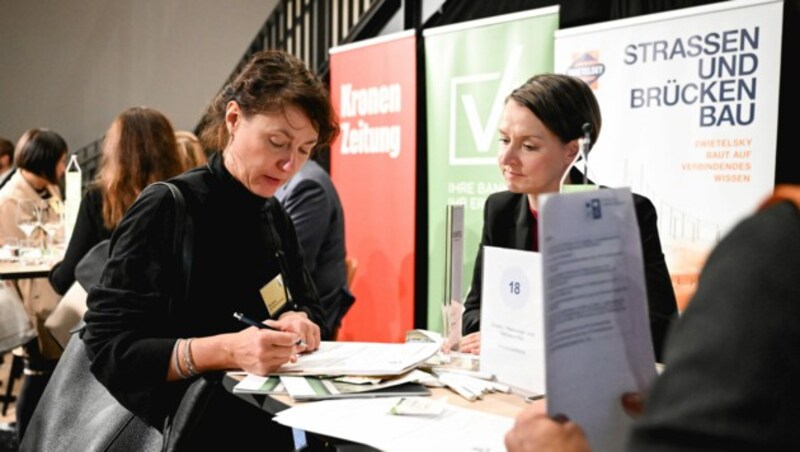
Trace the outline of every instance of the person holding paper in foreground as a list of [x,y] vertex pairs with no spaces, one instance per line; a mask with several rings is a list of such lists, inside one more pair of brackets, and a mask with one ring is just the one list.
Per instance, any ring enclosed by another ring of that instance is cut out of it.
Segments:
[[[800,186],[779,186],[756,214],[742,221],[713,250],[701,273],[697,290],[688,307],[674,327],[667,345],[665,370],[656,380],[644,404],[644,412],[634,425],[627,449],[633,451],[742,450],[800,450],[800,431],[796,428],[800,414],[800,352],[792,345],[799,342],[800,290],[797,274],[800,263]],[[529,407],[518,415],[515,427],[506,435],[506,445],[511,452],[533,450],[586,451],[585,439],[576,424],[564,424],[545,416],[541,407]]]
[[[559,192],[562,184],[576,184],[584,181],[584,175],[572,166],[579,151],[584,124],[590,124],[591,146],[596,142],[601,126],[600,108],[592,91],[581,79],[561,74],[541,74],[533,77],[511,93],[507,99],[499,129],[500,150],[498,162],[509,190],[490,195],[485,203],[483,233],[475,264],[471,288],[466,298],[462,332],[465,336],[460,345],[462,352],[480,353],[480,328],[482,261],[483,246],[491,246],[532,251],[539,251],[537,232],[538,194]],[[653,204],[645,197],[634,194],[634,202],[642,243],[652,339],[657,361],[661,360],[663,344],[669,324],[677,313],[676,301],[660,242],[657,227],[657,215]]]
[[[166,186],[152,186],[144,191],[113,232],[110,255],[99,284],[90,289],[83,336],[92,362],[91,370],[119,402],[147,423],[160,430],[177,409],[190,378],[215,370],[240,369],[262,376],[295,359],[297,353],[318,349],[325,315],[303,261],[291,219],[278,202],[271,200],[280,185],[293,176],[315,148],[328,144],[338,132],[338,125],[324,85],[295,57],[280,51],[257,52],[230,84],[222,90],[210,107],[208,124],[203,135],[210,149],[223,149],[206,164],[171,179],[186,199],[186,215],[193,225],[193,257],[185,301],[180,300],[178,313],[169,311],[170,297],[184,281],[175,278],[178,259],[171,246],[175,228],[175,202]],[[242,450],[260,444],[279,451],[291,445],[291,433],[265,420],[266,413],[231,394],[220,394],[190,433],[190,450],[207,450],[209,445],[224,442],[223,450]],[[281,331],[242,326],[231,314],[240,312]],[[301,338],[308,347],[294,345]]]

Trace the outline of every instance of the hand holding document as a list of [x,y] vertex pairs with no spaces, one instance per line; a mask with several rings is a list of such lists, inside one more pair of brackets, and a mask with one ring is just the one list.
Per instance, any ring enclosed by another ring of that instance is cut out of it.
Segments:
[[583,427],[594,451],[622,451],[630,419],[621,408],[620,397],[623,393],[634,392],[644,393],[655,376],[655,360],[650,337],[646,291],[638,226],[629,189],[604,189],[590,192],[555,195],[544,197],[540,212],[540,230],[544,275],[548,413],[552,415],[563,414]]

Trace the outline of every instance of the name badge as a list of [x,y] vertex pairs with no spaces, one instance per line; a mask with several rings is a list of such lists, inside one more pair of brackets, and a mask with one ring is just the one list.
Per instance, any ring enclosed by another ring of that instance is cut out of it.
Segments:
[[[276,313],[280,312],[287,302],[291,300],[291,296],[288,292],[288,288],[285,288],[284,282],[281,274],[280,273],[268,283],[260,289],[260,293],[270,316],[274,316]],[[287,300],[287,294],[290,299]]]

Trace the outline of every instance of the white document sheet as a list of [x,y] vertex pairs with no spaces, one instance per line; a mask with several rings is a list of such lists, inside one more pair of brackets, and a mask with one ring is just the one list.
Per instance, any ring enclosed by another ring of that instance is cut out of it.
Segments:
[[594,451],[623,451],[630,420],[621,408],[620,397],[625,392],[645,392],[656,373],[648,316],[647,299],[639,231],[630,190],[622,188],[546,196],[540,211],[540,233],[544,273],[544,287],[547,360],[547,404],[549,415],[564,414],[582,426]]
[[378,343],[356,342],[331,342],[323,341],[317,351],[307,354],[300,355],[297,362],[282,366],[275,374],[310,375],[358,375],[362,376],[381,375],[399,375],[415,367],[435,354],[441,346],[441,342],[427,343]]
[[298,405],[278,413],[274,419],[283,425],[364,444],[386,451],[505,451],[504,436],[513,426],[514,418],[506,417],[458,407],[446,404],[442,414],[434,416],[390,415],[390,409],[399,402],[399,398],[380,399],[349,399],[314,402]]
[[527,394],[543,394],[545,390],[545,369],[541,257],[540,253],[492,247],[483,247],[483,274],[481,316],[481,370],[495,375],[498,381],[509,385],[519,392]]

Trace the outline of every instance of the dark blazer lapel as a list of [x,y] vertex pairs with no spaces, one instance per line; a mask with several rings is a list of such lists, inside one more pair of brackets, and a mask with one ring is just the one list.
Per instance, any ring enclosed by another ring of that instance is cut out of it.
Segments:
[[[569,173],[571,184],[578,185],[583,184],[584,176],[582,172],[574,166],[570,168]],[[591,179],[587,179],[587,184],[594,185],[594,183]]]
[[533,244],[533,217],[530,212],[527,195],[522,194],[514,209],[515,226],[516,234],[514,241],[515,248],[522,250],[532,250]]

